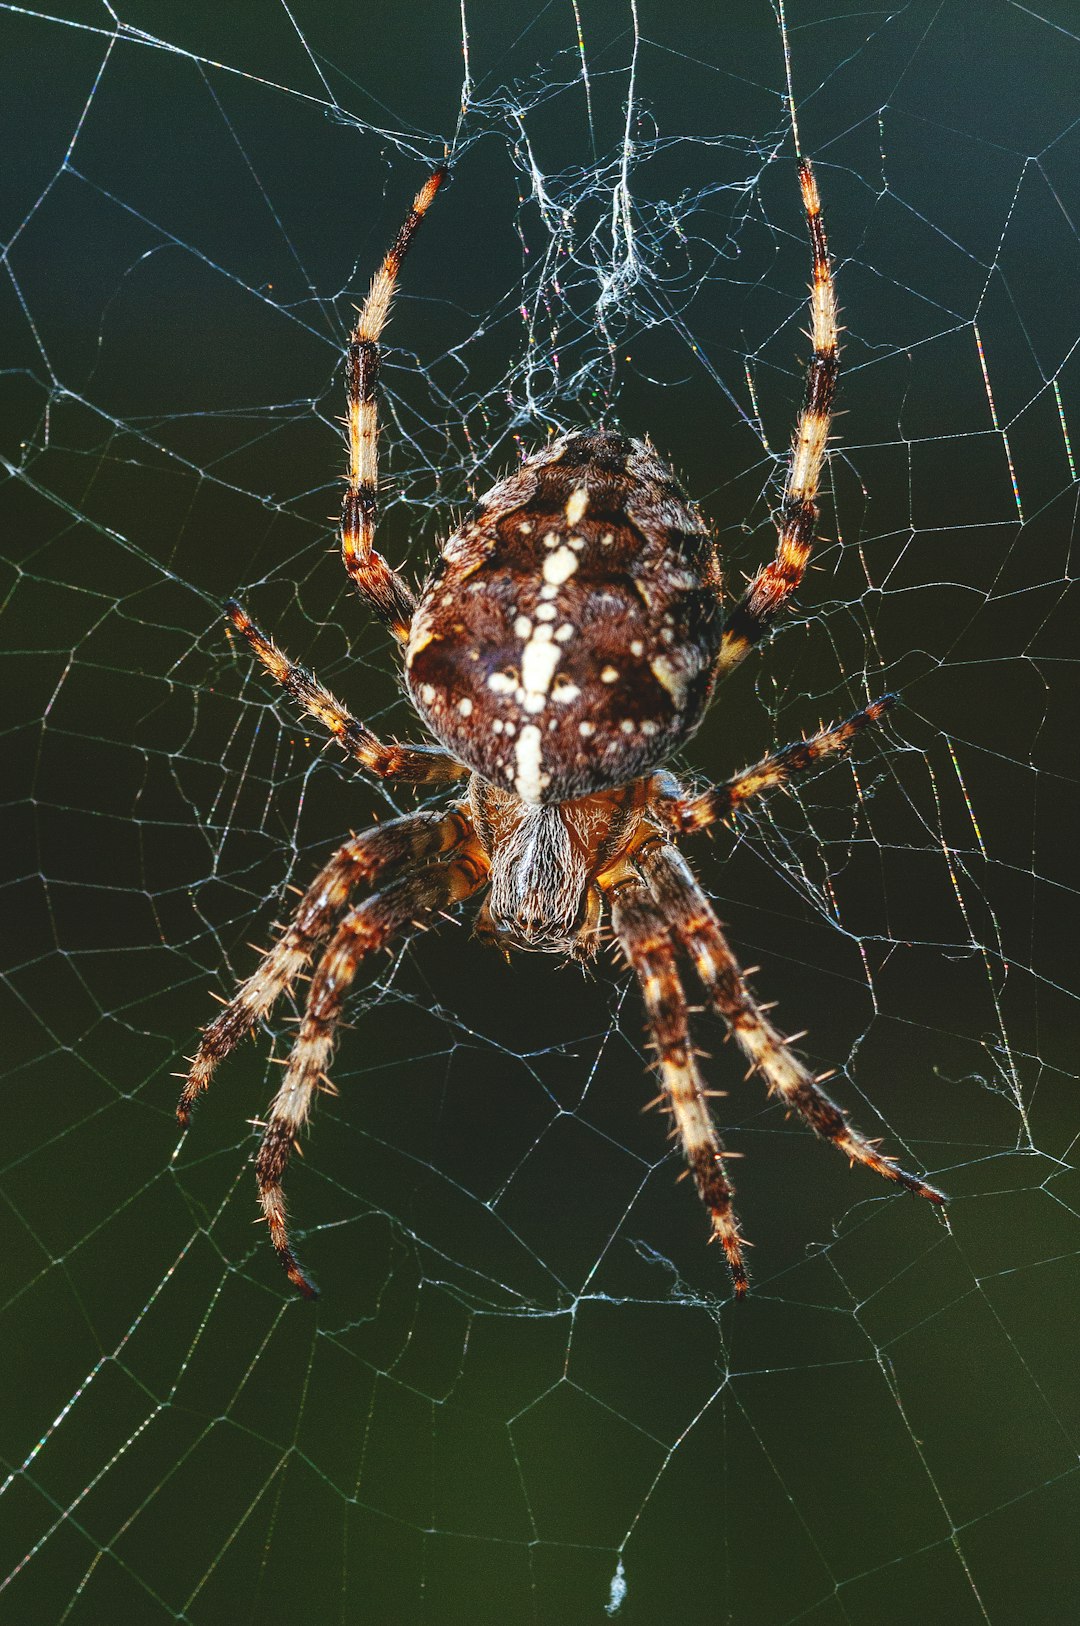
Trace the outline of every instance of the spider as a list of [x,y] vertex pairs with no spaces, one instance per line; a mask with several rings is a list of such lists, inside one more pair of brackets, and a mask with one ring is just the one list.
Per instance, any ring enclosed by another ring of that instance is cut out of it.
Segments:
[[263,669],[371,775],[413,784],[466,783],[450,800],[353,835],[325,864],[269,952],[203,1034],[177,1108],[183,1126],[219,1063],[314,961],[303,1017],[255,1159],[260,1202],[273,1244],[291,1282],[308,1298],[316,1294],[289,1240],[281,1178],[318,1091],[325,1089],[344,999],[363,961],[415,924],[483,894],[475,929],[502,949],[537,950],[588,961],[610,934],[637,975],[656,1058],[661,1095],[740,1298],[748,1282],[727,1154],[715,1124],[693,1046],[679,958],[690,962],[707,998],[771,1093],[844,1155],[938,1205],[945,1197],[862,1137],[793,1050],[752,994],[713,909],[677,844],[826,758],[842,753],[895,702],[889,695],[704,792],[689,792],[661,766],[697,727],[717,685],[767,633],[802,581],[810,552],[838,369],[838,312],[819,198],[811,163],[800,157],[799,176],[812,257],[811,354],[779,512],[777,551],[725,614],[718,553],[702,517],[650,443],[603,427],[562,435],[493,487],[442,547],[441,560],[418,596],[376,550],[379,347],[403,257],[449,170],[440,164],[422,187],[370,287],[347,348],[347,471],[340,530],[344,566],[355,587],[400,643],[409,699],[437,744],[385,743],[258,629],[234,600],[226,614]]

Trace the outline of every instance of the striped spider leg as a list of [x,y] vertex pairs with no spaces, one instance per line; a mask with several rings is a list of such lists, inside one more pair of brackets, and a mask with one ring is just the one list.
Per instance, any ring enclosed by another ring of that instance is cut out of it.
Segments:
[[657,1052],[657,1064],[665,1101],[673,1118],[688,1167],[711,1222],[713,1238],[721,1242],[737,1296],[744,1296],[748,1283],[738,1219],[733,1206],[734,1189],[724,1165],[727,1154],[713,1122],[690,1035],[686,997],[676,963],[675,947],[667,918],[643,880],[625,880],[611,890],[611,915],[613,932],[638,979],[648,1024]]
[[257,1024],[266,1018],[277,1000],[290,989],[336,924],[353,893],[372,889],[384,878],[412,869],[457,847],[464,838],[469,826],[460,811],[420,811],[376,827],[350,839],[337,850],[307,890],[279,938],[250,977],[246,979],[218,1016],[205,1028],[176,1110],[180,1124],[187,1126],[194,1103],[208,1087],[216,1067]]
[[714,672],[717,680],[727,676],[762,638],[801,583],[810,556],[818,514],[817,495],[828,442],[839,363],[838,306],[818,191],[810,161],[799,159],[799,179],[811,246],[812,268],[811,301],[811,355],[807,368],[804,398],[793,439],[783,496],[777,519],[778,541],[775,557],[754,576],[745,593],[726,618]]
[[289,1240],[281,1182],[291,1151],[309,1115],[315,1093],[325,1081],[344,1000],[363,962],[415,923],[465,901],[486,880],[487,862],[477,844],[466,841],[459,850],[399,879],[348,911],[313,972],[299,1033],[289,1057],[284,1080],[273,1101],[256,1158],[259,1197],[273,1245],[290,1280],[307,1299],[315,1296],[315,1289],[299,1265]]
[[230,601],[226,611],[232,625],[245,639],[259,663],[301,709],[317,720],[360,766],[376,778],[414,784],[451,782],[467,775],[468,770],[452,756],[432,744],[383,743],[367,726],[355,718],[311,672],[294,662],[272,640],[256,626],[236,601]]
[[[727,1153],[713,1122],[707,1099],[721,1092],[704,1088],[690,1034],[686,996],[677,963],[679,953],[690,959],[714,1012],[721,1016],[752,1066],[775,1093],[817,1133],[850,1158],[937,1204],[946,1201],[941,1192],[906,1171],[853,1128],[843,1110],[831,1100],[754,999],[712,907],[680,851],[646,825],[610,881],[600,881],[610,904],[612,930],[639,982],[663,1091],[689,1170],[710,1217],[713,1236],[724,1248],[737,1297],[745,1295],[748,1281],[739,1222],[733,1206],[734,1188],[726,1166]],[[667,774],[654,775],[650,808],[657,822],[676,835],[698,831],[736,811],[754,797],[833,756],[846,754],[861,731],[878,723],[895,699],[886,695],[846,720],[778,751],[723,784],[699,794],[688,794]]]
[[447,166],[438,166],[418,193],[389,251],[374,276],[348,346],[346,367],[348,467],[346,490],[343,499],[340,533],[343,564],[361,595],[402,644],[408,639],[416,598],[404,580],[373,547],[378,510],[377,438],[378,434],[377,390],[381,361],[380,338],[390,312],[399,269],[415,233],[447,175]]
[[855,1129],[842,1109],[820,1088],[820,1082],[793,1053],[790,1041],[781,1035],[747,989],[745,979],[713,909],[682,854],[670,844],[659,843],[642,853],[638,865],[651,896],[679,945],[692,962],[714,1011],[721,1016],[752,1067],[763,1076],[768,1090],[799,1115],[822,1138],[831,1142],[842,1154],[937,1205],[945,1204],[945,1196],[920,1178],[907,1172]]
[[[400,875],[404,879],[368,899],[370,918],[354,908],[349,915],[366,921],[368,953],[418,914],[440,909],[455,900],[460,889],[458,851],[467,844],[472,828],[463,810],[443,808],[410,814],[354,836],[336,851],[302,898],[278,940],[203,1034],[176,1109],[180,1124],[187,1125],[193,1104],[208,1087],[216,1067],[289,989],[336,926],[352,895]],[[356,762],[374,776],[416,784],[451,782],[467,773],[463,766],[437,747],[384,742],[354,716],[309,672],[292,662],[233,601],[227,608],[231,623],[246,640],[261,665],[305,712],[319,721]],[[298,1127],[308,1114],[314,1082],[306,1074],[286,1103],[284,1086],[276,1099],[282,1106],[277,1118],[272,1115],[257,1162],[261,1200],[283,1263],[298,1287],[311,1292],[288,1248],[279,1180],[288,1152],[281,1147],[281,1125],[291,1111]],[[399,921],[401,901],[413,899],[412,914]]]
[[669,781],[658,809],[665,824],[673,833],[682,834],[704,829],[735,814],[751,799],[775,787],[784,785],[793,775],[805,771],[831,756],[846,755],[860,732],[879,723],[884,715],[896,704],[896,695],[886,694],[840,723],[820,730],[815,734],[792,743],[719,785],[697,794],[686,794],[674,779]]

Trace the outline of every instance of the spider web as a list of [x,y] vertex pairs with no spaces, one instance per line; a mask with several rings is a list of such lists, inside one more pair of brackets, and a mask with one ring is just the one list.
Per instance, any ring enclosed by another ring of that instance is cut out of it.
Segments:
[[333,547],[343,340],[352,309],[426,167],[452,144],[456,172],[410,256],[384,366],[382,548],[417,575],[460,508],[550,432],[612,416],[671,455],[716,526],[732,580],[765,557],[800,380],[808,259],[794,175],[780,21],[762,0],[718,8],[565,0],[530,9],[483,4],[98,6],[73,0],[65,11],[5,5],[4,438],[8,684],[3,1307],[7,1364],[0,1616],[13,1620],[596,1621],[888,1623],[1061,1620],[1077,1607],[1077,1218],[1074,965],[1075,667],[1067,620],[1076,496],[1078,229],[1077,28],[1066,4],[791,5],[786,21],[800,126],[826,201],[846,329],[839,429],[816,559],[793,616],[727,686],[684,766],[715,779],[888,688],[904,698],[883,736],[691,853],[756,981],[864,1128],[951,1193],[945,1219],[853,1172],[769,1102],[700,1019],[753,1255],[753,1297],[738,1307],[647,1095],[639,1009],[620,972],[497,959],[448,923],[379,963],[353,1003],[334,1078],[287,1185],[300,1251],[324,1290],[314,1309],[292,1297],[253,1218],[252,1137],[290,1038],[289,1011],[227,1063],[187,1136],[175,1131],[173,1073],[210,1009],[343,832],[414,804],[355,776],[302,727],[224,634],[219,606],[232,593],[376,728],[415,736],[385,640],[348,593]]

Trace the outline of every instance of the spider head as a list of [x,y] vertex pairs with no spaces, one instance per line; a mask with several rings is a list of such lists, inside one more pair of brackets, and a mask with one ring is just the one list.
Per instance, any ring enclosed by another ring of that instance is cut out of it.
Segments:
[[504,951],[527,951],[547,953],[569,958],[575,956],[575,938],[573,933],[568,934],[557,924],[523,913],[510,922],[494,918],[489,899],[486,904],[482,922],[478,922],[478,932]]
[[490,858],[489,889],[480,930],[502,948],[565,954],[573,953],[586,905],[587,879],[586,855],[573,836],[563,808],[530,805],[486,785],[480,792],[485,817],[478,827],[486,832]]

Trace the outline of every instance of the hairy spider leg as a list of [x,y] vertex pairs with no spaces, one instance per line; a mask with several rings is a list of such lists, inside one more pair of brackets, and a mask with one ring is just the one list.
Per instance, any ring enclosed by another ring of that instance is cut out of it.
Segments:
[[382,742],[366,725],[357,720],[308,670],[295,663],[253,623],[237,601],[228,602],[227,615],[234,628],[245,638],[257,659],[274,680],[280,684],[301,709],[316,719],[365,770],[377,777],[412,783],[445,783],[464,777],[469,770],[436,746]]
[[744,1296],[748,1286],[738,1219],[733,1206],[734,1189],[724,1167],[725,1149],[713,1122],[691,1040],[685,994],[676,965],[675,952],[663,914],[639,880],[623,881],[612,894],[612,921],[614,932],[637,976],[649,1026],[658,1054],[658,1066],[665,1100],[674,1120],[674,1132],[679,1136],[686,1161],[711,1220],[713,1236],[723,1247],[737,1296]]
[[786,746],[721,784],[698,794],[687,794],[679,788],[675,794],[664,797],[654,805],[669,829],[680,834],[698,831],[730,816],[751,799],[787,782],[793,775],[808,770],[827,757],[846,754],[861,730],[879,723],[884,714],[896,704],[895,695],[885,695],[840,723],[820,730],[815,734]]
[[812,353],[807,368],[804,398],[794,435],[783,496],[777,520],[778,542],[775,557],[753,577],[743,598],[728,615],[714,671],[716,680],[726,677],[764,635],[802,581],[812,547],[818,514],[817,494],[828,441],[839,364],[837,300],[818,192],[810,161],[800,159],[799,177],[810,240],[812,261],[811,322]]
[[832,1143],[844,1155],[937,1205],[947,1202],[943,1194],[884,1155],[852,1126],[843,1110],[820,1088],[820,1082],[794,1055],[787,1040],[775,1029],[747,989],[743,974],[713,910],[681,853],[669,845],[657,845],[641,855],[639,866],[648,883],[652,897],[693,962],[713,1008],[721,1016],[754,1070],[762,1074],[769,1092],[779,1097],[788,1109],[796,1111],[820,1137]]
[[402,644],[407,640],[416,599],[408,584],[372,547],[378,517],[377,392],[381,359],[380,338],[389,315],[399,269],[417,229],[448,172],[446,165],[439,165],[418,193],[404,222],[373,280],[349,343],[346,363],[348,468],[341,520],[341,545],[344,565],[356,588]]
[[455,849],[472,830],[463,813],[456,810],[449,812],[423,811],[407,815],[353,837],[336,851],[307,890],[280,937],[216,1018],[205,1028],[177,1107],[177,1118],[186,1127],[193,1104],[208,1086],[217,1067],[251,1029],[267,1016],[279,997],[289,989],[333,927],[352,895],[361,887],[371,888],[383,878]]
[[291,1282],[307,1297],[315,1297],[316,1290],[299,1265],[290,1244],[281,1182],[291,1151],[309,1115],[314,1095],[325,1081],[344,999],[363,961],[412,924],[467,899],[486,880],[487,862],[476,842],[469,849],[398,880],[347,912],[313,973],[301,1026],[290,1056],[283,1082],[273,1102],[256,1159],[259,1198],[274,1247]]

